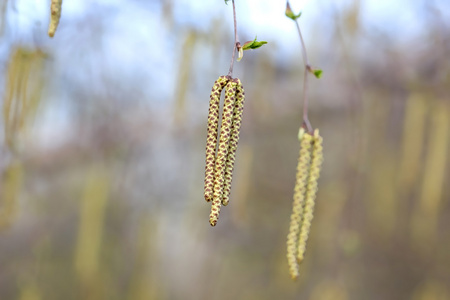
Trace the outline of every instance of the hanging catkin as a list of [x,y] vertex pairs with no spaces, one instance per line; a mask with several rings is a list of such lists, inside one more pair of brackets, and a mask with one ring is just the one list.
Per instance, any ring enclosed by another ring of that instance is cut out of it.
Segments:
[[225,89],[225,97],[221,124],[220,135],[215,164],[214,175],[214,184],[213,201],[210,216],[210,222],[211,226],[216,226],[218,219],[223,195],[224,175],[225,168],[229,145],[233,116],[233,112],[236,95],[237,80],[233,79],[228,82]]
[[237,79],[237,86],[236,99],[234,107],[233,119],[232,124],[231,130],[231,134],[226,162],[225,173],[224,175],[225,179],[223,190],[222,204],[225,206],[229,204],[229,198],[231,190],[232,174],[234,169],[235,157],[239,139],[240,129],[242,122],[242,117],[244,106],[245,96],[245,92],[239,79]]
[[302,127],[299,134],[300,144],[300,149],[297,168],[296,181],[294,190],[293,209],[291,217],[289,233],[287,239],[287,257],[291,278],[296,279],[299,275],[297,258],[299,233],[303,217],[303,208],[305,201],[305,197],[307,182],[309,174],[311,159],[312,136],[306,132]]
[[218,135],[219,109],[221,93],[223,89],[230,79],[230,77],[224,76],[220,76],[215,82],[211,92],[208,119],[207,133],[206,150],[205,182],[204,193],[205,200],[209,202],[213,199],[214,178],[215,158],[215,154]]
[[320,174],[321,167],[323,160],[323,149],[322,145],[323,141],[322,137],[319,135],[319,131],[317,128],[314,132],[312,151],[311,157],[312,157],[310,166],[309,175],[308,181],[306,186],[305,201],[305,205],[303,215],[303,220],[301,226],[298,245],[297,260],[299,264],[303,261],[306,248],[306,244],[308,239],[314,212],[315,200],[317,192],[318,181]]
[[62,1],[63,0],[52,0],[51,3],[51,14],[49,27],[48,32],[49,37],[53,37],[55,33],[59,23],[61,15]]

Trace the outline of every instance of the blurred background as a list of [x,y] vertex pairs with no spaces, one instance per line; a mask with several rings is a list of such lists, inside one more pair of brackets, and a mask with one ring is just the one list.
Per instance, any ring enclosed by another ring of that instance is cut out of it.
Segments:
[[227,74],[233,45],[232,6],[221,1],[64,0],[61,22],[53,40],[47,36],[50,0],[0,0],[0,95],[2,109],[0,132],[0,299],[32,300],[91,299],[305,299],[321,300],[382,299],[444,300],[450,298],[450,82],[450,2],[443,0],[388,0],[290,1],[294,12],[303,11],[300,22],[312,66],[325,70],[320,81],[310,77],[310,120],[324,138],[324,162],[311,234],[299,281],[290,281],[286,256],[286,245],[299,145],[296,135],[301,124],[303,65],[295,23],[284,16],[285,2],[264,0],[236,1],[238,33],[241,43],[257,37],[270,43],[259,49],[245,52],[243,60],[235,64],[234,75],[242,80],[247,97],[229,207],[223,207],[218,225],[213,229],[208,223],[210,206],[203,198],[204,154],[209,93],[216,78]]

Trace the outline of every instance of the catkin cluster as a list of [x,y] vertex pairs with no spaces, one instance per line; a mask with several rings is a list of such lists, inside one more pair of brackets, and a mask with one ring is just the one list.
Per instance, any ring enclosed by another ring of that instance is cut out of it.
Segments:
[[[215,82],[211,92],[208,119],[206,150],[205,183],[204,194],[206,202],[212,202],[210,217],[210,225],[214,227],[217,223],[220,211],[222,205],[226,206],[229,202],[229,198],[236,153],[238,143],[245,97],[245,93],[240,80],[237,78],[233,79],[229,76],[221,76]],[[225,96],[220,129],[220,135],[218,131],[219,118],[219,111],[221,92],[225,88]]]
[[302,127],[299,134],[300,144],[300,150],[297,168],[296,182],[294,190],[293,205],[293,209],[291,217],[289,233],[287,239],[287,256],[291,278],[296,279],[299,275],[299,264],[303,261],[312,220],[317,190],[317,183],[319,178],[321,166],[323,159],[323,149],[322,144],[323,140],[316,128],[313,135],[306,132]]
[[52,0],[51,3],[51,14],[49,27],[48,32],[49,37],[53,37],[55,33],[59,23],[61,15],[62,1],[63,0]]

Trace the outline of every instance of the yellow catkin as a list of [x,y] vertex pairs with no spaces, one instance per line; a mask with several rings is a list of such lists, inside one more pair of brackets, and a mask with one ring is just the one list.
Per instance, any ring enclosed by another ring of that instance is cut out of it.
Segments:
[[225,175],[225,179],[223,191],[222,203],[224,206],[228,205],[230,193],[231,191],[232,175],[234,168],[236,151],[237,149],[242,121],[242,117],[244,106],[245,96],[245,92],[239,79],[236,79],[237,83],[236,101],[234,107],[234,113],[231,131],[231,136],[229,144],[228,155],[226,161]]
[[234,105],[236,96],[236,92],[237,80],[230,80],[226,86],[226,90],[222,118],[219,143],[216,157],[214,173],[214,184],[213,201],[210,216],[210,222],[211,226],[216,226],[218,219],[223,195],[224,175],[225,168],[229,145],[233,116]]
[[309,176],[306,188],[305,198],[305,206],[304,210],[303,219],[301,226],[298,245],[297,260],[300,264],[303,260],[306,249],[306,245],[309,235],[311,224],[313,218],[313,214],[315,203],[315,197],[316,199],[318,181],[320,174],[321,167],[323,160],[323,148],[322,146],[323,140],[319,133],[317,128],[314,133],[311,159],[311,163],[309,172]]
[[297,168],[296,181],[293,200],[293,210],[291,216],[289,232],[287,238],[287,257],[291,278],[294,279],[298,278],[299,274],[297,258],[296,258],[298,243],[298,239],[303,213],[303,205],[304,205],[306,189],[310,166],[311,158],[312,136],[309,134],[305,133],[305,129],[301,128],[299,133],[300,149]]
[[214,179],[215,155],[216,147],[218,136],[219,109],[221,92],[230,79],[229,77],[225,76],[221,76],[215,82],[211,92],[208,119],[207,133],[206,150],[205,182],[204,191],[204,196],[206,201],[211,201],[213,197]]
[[62,0],[52,0],[51,3],[51,14],[49,27],[48,32],[49,37],[53,37],[57,29],[60,19],[61,16]]

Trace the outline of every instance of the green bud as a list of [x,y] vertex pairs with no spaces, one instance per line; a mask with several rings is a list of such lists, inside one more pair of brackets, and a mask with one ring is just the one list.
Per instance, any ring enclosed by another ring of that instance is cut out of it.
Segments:
[[323,73],[324,72],[320,69],[313,69],[312,71],[316,78],[321,78]]
[[252,41],[248,41],[243,44],[242,48],[244,51],[247,50],[251,50],[259,48],[265,44],[267,44],[267,41],[257,41],[257,37],[254,37],[256,38]]
[[238,56],[237,61],[240,61],[243,57],[243,47],[239,47],[238,50]]
[[289,4],[289,2],[287,2],[285,13],[286,16],[295,21],[296,19],[300,18],[300,17],[302,13],[301,11],[298,15],[295,15],[291,8]]

